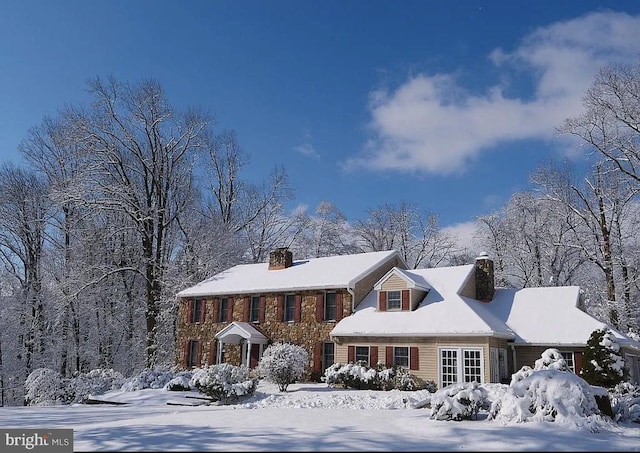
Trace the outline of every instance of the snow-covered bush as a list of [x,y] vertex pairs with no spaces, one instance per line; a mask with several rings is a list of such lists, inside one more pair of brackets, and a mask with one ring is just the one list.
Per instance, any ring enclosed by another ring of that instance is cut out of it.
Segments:
[[288,386],[301,378],[304,372],[308,359],[308,353],[306,349],[300,346],[288,343],[278,342],[268,346],[263,353],[258,365],[258,374],[263,378],[273,383],[277,384],[280,391],[285,392]]
[[520,373],[520,379],[513,379],[509,387],[500,400],[493,401],[490,410],[489,418],[503,422],[547,421],[582,427],[587,427],[593,431],[597,431],[598,425],[605,422],[599,413],[595,397],[596,389],[590,385],[583,379],[573,373],[560,371],[556,369],[547,369],[533,370],[529,369],[524,373]]
[[164,369],[154,369],[146,368],[137,375],[129,379],[122,385],[121,390],[124,391],[135,391],[147,388],[157,389],[162,388],[172,379],[174,378],[174,372]]
[[474,381],[473,382],[459,383],[451,384],[435,392],[431,398],[431,418],[438,420],[452,420],[459,421],[464,419],[468,420],[477,417],[478,410],[489,406],[489,402],[487,399],[487,392],[482,385]]
[[112,369],[102,369],[98,368],[85,373],[80,373],[71,378],[66,381],[66,400],[69,402],[83,402],[91,395],[99,395],[111,390],[120,388],[124,382],[124,378],[121,373]]
[[192,389],[190,382],[193,374],[193,370],[179,371],[172,379],[165,384],[164,389],[170,391],[187,391]]
[[548,348],[542,353],[540,358],[535,361],[534,366],[534,370],[551,369],[562,371],[570,371],[570,370],[565,360],[557,349],[553,348]]
[[583,355],[583,367],[580,374],[590,384],[607,388],[611,388],[627,379],[627,373],[624,360],[620,352],[620,347],[615,337],[607,327],[592,332]]
[[623,382],[618,384],[612,389],[610,391],[610,398],[615,420],[621,422],[631,422],[640,423],[640,387],[634,385],[628,382]]
[[362,361],[344,364],[337,362],[327,368],[321,378],[322,381],[327,383],[331,387],[341,387],[359,389],[384,390],[390,390],[394,389],[403,390],[420,390],[425,388],[426,383],[402,367],[392,367],[388,368],[380,363],[374,368],[368,366]]
[[190,385],[216,401],[227,403],[233,402],[243,396],[249,396],[254,393],[258,385],[259,379],[255,377],[251,377],[249,368],[243,365],[239,366],[223,363],[194,370],[190,381]]
[[25,405],[30,406],[49,406],[63,404],[65,401],[64,381],[59,373],[49,368],[38,368],[30,373],[25,380]]

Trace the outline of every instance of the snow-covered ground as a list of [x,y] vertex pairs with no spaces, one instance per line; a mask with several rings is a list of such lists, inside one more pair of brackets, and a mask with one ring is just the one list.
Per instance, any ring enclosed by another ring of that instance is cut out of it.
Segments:
[[429,409],[419,408],[431,398],[428,392],[354,390],[333,388],[321,383],[292,383],[286,393],[280,393],[275,385],[262,380],[255,394],[235,405],[178,406],[166,402],[199,402],[186,396],[203,396],[196,391],[174,392],[161,389],[147,389],[127,392],[111,391],[96,398],[129,403],[125,405],[75,405],[43,407],[0,407],[0,425],[4,428],[72,428],[74,432],[74,451],[483,451],[640,451],[640,424],[612,422],[597,432],[550,422],[503,423],[487,420],[486,414],[480,413],[477,420],[459,421],[439,421],[431,418]]

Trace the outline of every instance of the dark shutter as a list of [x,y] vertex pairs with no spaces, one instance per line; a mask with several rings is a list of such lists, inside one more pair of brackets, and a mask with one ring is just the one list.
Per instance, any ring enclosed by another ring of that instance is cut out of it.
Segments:
[[370,355],[369,359],[370,363],[368,364],[372,367],[376,367],[378,360],[378,347],[376,346],[371,346],[370,349]]
[[196,366],[199,367],[201,366],[201,356],[202,352],[201,350],[202,346],[202,342],[201,341],[197,341]]
[[409,365],[411,370],[419,370],[419,368],[418,347],[410,347],[410,361]]
[[219,321],[220,317],[220,299],[218,298],[214,298],[212,302],[212,322],[216,323]]
[[276,309],[276,319],[279,323],[284,321],[284,297],[283,295],[279,295],[277,296]]
[[233,298],[228,298],[228,302],[227,303],[228,307],[227,322],[229,323],[233,322],[233,312],[235,301],[235,299]]
[[353,363],[355,359],[355,346],[348,346],[348,362]]
[[408,311],[410,310],[409,305],[409,291],[407,288],[406,290],[402,290],[402,310],[404,311]]
[[387,311],[387,295],[386,291],[379,291],[379,311]]
[[294,321],[296,322],[300,322],[301,320],[302,300],[302,296],[300,295],[296,295],[295,297],[294,312]]
[[202,299],[201,302],[200,306],[199,321],[200,323],[204,323],[205,318],[206,314],[206,299]]
[[579,375],[582,370],[583,353],[575,350],[574,355],[574,362],[575,373]]
[[194,306],[194,302],[193,300],[189,300],[187,304],[187,316],[186,323],[192,323]]
[[324,319],[324,293],[318,293],[316,296],[316,322],[322,322]]
[[250,306],[250,298],[248,297],[244,297],[243,302],[243,322],[249,322]]
[[341,293],[336,293],[336,313],[335,318],[336,322],[341,320],[343,316],[343,294]]
[[394,349],[392,346],[387,346],[386,349],[386,364],[389,368],[390,367],[394,365],[394,357],[393,353]]
[[258,320],[260,323],[264,323],[265,319],[266,303],[266,299],[265,295],[260,297],[259,306],[259,315]]
[[314,352],[314,372],[318,373],[322,373],[322,342],[317,342],[315,343]]
[[217,339],[213,339],[210,344],[210,359],[209,364],[213,366],[216,362],[217,354]]
[[185,344],[184,353],[184,367],[187,368],[189,367],[189,356],[190,344],[190,340],[186,340]]

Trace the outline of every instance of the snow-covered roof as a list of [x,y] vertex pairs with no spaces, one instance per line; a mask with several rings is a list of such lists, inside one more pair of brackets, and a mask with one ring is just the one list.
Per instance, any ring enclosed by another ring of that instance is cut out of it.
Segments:
[[562,287],[543,287],[516,289],[497,289],[493,300],[488,304],[492,312],[516,333],[515,343],[537,344],[544,345],[556,344],[569,345],[582,345],[586,343],[594,330],[608,327],[621,345],[634,343],[630,338],[600,321],[578,308],[580,290],[579,286],[566,286]]
[[[513,339],[515,344],[564,345],[584,345],[593,331],[607,326],[578,308],[580,288],[576,286],[511,289],[497,288],[493,300],[489,302],[483,302],[460,295],[461,290],[467,280],[474,275],[474,265],[400,271],[414,282],[415,286],[431,288],[424,299],[414,311],[377,311],[377,293],[374,289],[368,294],[352,315],[342,319],[330,333],[334,336],[383,336],[416,337],[439,336],[492,336]],[[623,334],[609,327],[618,340],[620,344],[638,348],[639,344]]]
[[352,287],[361,278],[378,266],[397,256],[397,251],[386,251],[324,257],[305,260],[297,260],[288,268],[276,270],[268,270],[268,263],[237,265],[178,293],[177,297],[191,297],[269,292],[308,290]]
[[461,296],[457,293],[474,269],[474,265],[459,266],[410,270],[402,270],[403,274],[412,279],[417,286],[431,288],[425,298],[414,311],[377,311],[377,294],[375,290],[371,291],[358,306],[352,315],[344,318],[332,329],[331,336],[405,336],[409,337],[475,335],[481,336],[490,335],[513,339],[514,333],[489,310],[487,304]]

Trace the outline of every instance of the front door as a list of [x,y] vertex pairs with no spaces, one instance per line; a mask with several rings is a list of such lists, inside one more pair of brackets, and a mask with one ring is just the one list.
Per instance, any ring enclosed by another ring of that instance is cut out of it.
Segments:
[[256,368],[258,364],[260,357],[260,344],[253,344],[251,345],[250,358],[250,368]]

